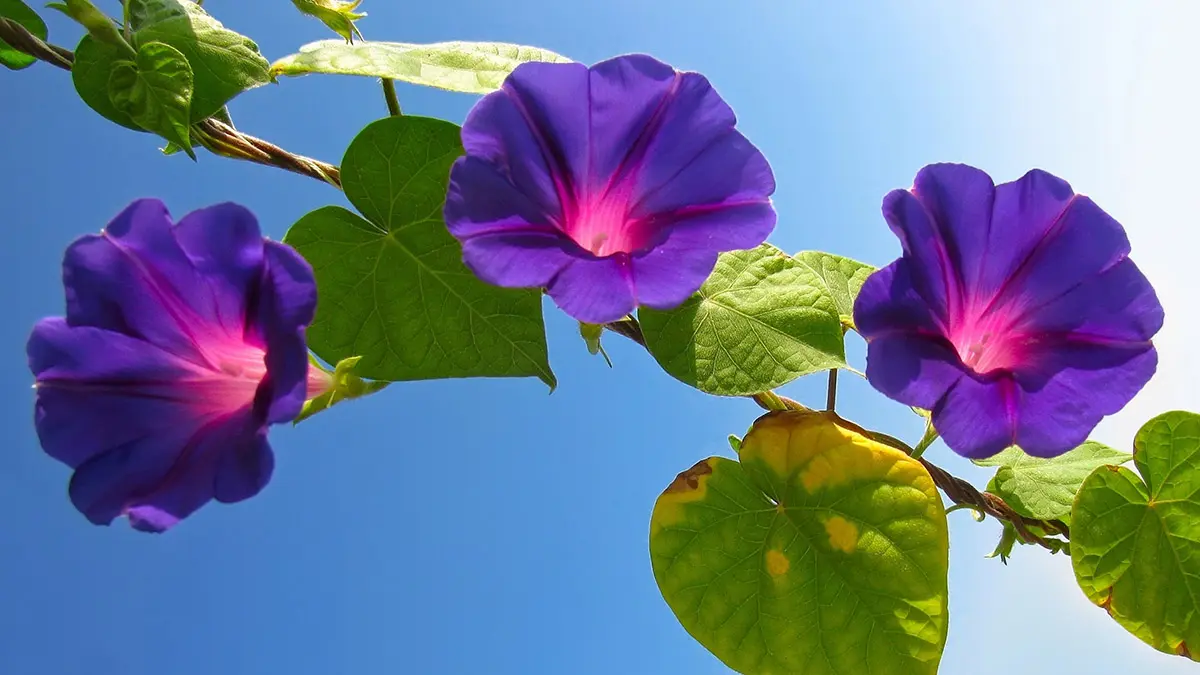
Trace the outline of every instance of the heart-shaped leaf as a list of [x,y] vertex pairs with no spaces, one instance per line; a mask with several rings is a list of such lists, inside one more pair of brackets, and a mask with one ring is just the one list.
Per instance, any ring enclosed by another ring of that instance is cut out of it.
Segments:
[[687,631],[729,667],[746,675],[762,673],[932,675],[937,671],[947,631],[948,534],[944,507],[930,476],[920,463],[900,451],[869,439],[864,431],[831,413],[789,412],[770,413],[757,421],[740,444],[740,462],[712,456],[680,474],[657,500],[651,522],[650,549],[655,577],[666,601]]
[[178,146],[194,158],[189,136],[189,115],[193,86],[193,73],[184,55],[169,45],[151,42],[144,44],[139,48],[135,62],[119,61],[115,63],[109,78],[109,96],[113,106],[142,128],[156,133]]
[[986,489],[1002,498],[1022,516],[1045,520],[1060,519],[1068,522],[1075,496],[1086,478],[1098,467],[1110,465],[1114,466],[1126,464],[1133,456],[1096,442],[1087,442],[1072,451],[1053,458],[1039,458],[1028,455],[1015,446],[987,459],[974,461],[976,465],[1000,467]]
[[640,308],[638,315],[648,348],[663,369],[680,381],[715,395],[743,396],[773,389],[806,374],[834,368],[846,368],[843,333],[838,309],[823,280],[807,265],[796,260],[767,243],[754,249],[722,253],[709,280],[679,308],[663,311]]
[[1076,497],[1072,513],[1071,553],[1076,579],[1091,601],[1106,609],[1115,621],[1156,649],[1200,661],[1200,414],[1175,411],[1162,415],[1145,424],[1136,436],[1134,459],[1140,476],[1124,467],[1099,467],[1085,480]]
[[313,265],[320,292],[316,317],[307,334],[310,347],[328,363],[361,355],[354,372],[363,378],[388,381],[459,377],[502,377],[537,376],[553,388],[556,382],[549,366],[539,290],[498,288],[482,282],[463,265],[459,243],[448,233],[442,214],[451,163],[463,153],[459,127],[446,121],[413,116],[384,118],[369,125],[350,143],[341,166],[344,191],[363,216],[334,205],[321,208],[298,220],[284,238]]
[[853,312],[854,303],[866,279],[876,270],[873,266],[848,258],[818,251],[801,251],[793,257],[814,272],[824,285],[826,291],[833,300],[841,321],[846,328],[854,329]]

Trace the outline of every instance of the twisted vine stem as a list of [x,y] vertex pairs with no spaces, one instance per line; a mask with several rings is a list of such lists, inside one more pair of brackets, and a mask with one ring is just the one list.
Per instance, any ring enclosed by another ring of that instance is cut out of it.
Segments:
[[[341,185],[339,168],[334,165],[287,151],[267,141],[240,132],[230,125],[211,117],[192,126],[192,139],[215,154],[227,157],[275,167],[317,179],[340,189]],[[0,39],[14,48],[64,70],[71,71],[74,60],[74,53],[67,49],[43,42],[15,20],[0,18]]]
[[[267,141],[239,132],[229,124],[210,118],[192,126],[194,139],[205,148],[218,155],[275,167],[310,177],[341,189],[340,170],[336,165],[289,152]],[[968,482],[951,474],[923,458],[918,458],[937,485],[954,504],[968,507],[1011,524],[1019,537],[1026,543],[1039,545],[1053,552],[1064,549],[1065,541],[1058,539],[1041,537],[1030,531],[1029,527],[1037,527],[1051,534],[1069,538],[1069,527],[1061,521],[1025,518],[1012,509],[1003,499],[991,493],[980,491]],[[12,19],[0,18],[0,39],[12,47],[64,70],[71,70],[74,60],[73,51],[44,42]],[[808,411],[812,409],[796,401],[768,391],[748,397],[765,410],[789,410]],[[605,329],[621,335],[644,347],[646,343],[639,323],[632,317],[606,324]],[[835,394],[836,371],[832,371],[828,407],[832,407]],[[912,448],[887,436],[885,441],[898,446],[912,454]],[[399,113],[398,103],[393,106],[390,94],[387,98],[390,114]]]

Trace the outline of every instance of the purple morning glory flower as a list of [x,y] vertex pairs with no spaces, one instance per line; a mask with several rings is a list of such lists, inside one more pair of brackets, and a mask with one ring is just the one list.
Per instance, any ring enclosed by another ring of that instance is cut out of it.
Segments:
[[597,324],[620,319],[640,305],[662,309],[677,307],[699,288],[713,270],[719,252],[751,248],[764,242],[777,220],[770,199],[776,184],[765,157],[735,129],[735,114],[701,74],[680,72],[648,56],[629,54],[588,67],[581,64],[524,63],[514,70],[499,90],[484,97],[470,113],[461,131],[466,154],[453,165],[445,210],[448,229],[462,243],[464,262],[485,282],[504,287],[542,287],[566,313],[583,322]]
[[1129,258],[1130,245],[1121,225],[1086,197],[1075,194],[1069,184],[1043,171],[1033,170],[1015,182],[994,186],[988,175],[967,165],[939,164],[921,169],[911,191],[895,190],[884,198],[883,215],[903,246],[903,256],[869,278],[855,304],[855,324],[868,342],[867,378],[875,388],[899,402],[931,410],[934,426],[951,449],[970,458],[985,458],[1015,444],[1031,455],[1051,458],[1082,444],[1101,419],[1123,408],[1154,374],[1158,357],[1150,340],[1162,326],[1163,310],[1150,283]]
[[82,237],[67,248],[63,268],[67,316],[42,320],[35,326],[27,346],[30,367],[36,379],[35,425],[44,451],[75,470],[68,489],[72,502],[91,522],[104,525],[125,514],[137,530],[162,532],[212,499],[230,504],[258,494],[271,477],[275,459],[267,440],[267,426],[295,419],[308,395],[322,391],[331,384],[326,373],[309,367],[304,331],[315,313],[316,289],[311,267],[289,247],[263,239],[255,217],[240,205],[224,204],[193,212],[174,227],[164,204],[153,199],[132,203],[99,234]]

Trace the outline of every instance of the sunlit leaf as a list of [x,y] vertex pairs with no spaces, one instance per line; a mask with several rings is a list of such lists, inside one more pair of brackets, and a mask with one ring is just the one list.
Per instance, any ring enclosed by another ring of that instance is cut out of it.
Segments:
[[838,309],[823,280],[811,268],[767,244],[751,250],[722,253],[710,278],[683,306],[667,311],[640,309],[638,315],[649,351],[664,369],[674,377],[705,392],[720,395],[747,395],[773,389],[804,375],[833,368],[846,368],[844,344]]
[[[225,28],[195,3],[184,0],[130,0],[130,26],[134,28],[133,41],[135,47],[152,42],[167,44],[182,53],[193,71],[193,90],[189,118],[192,124],[218,114],[227,102],[241,92],[269,81],[268,64],[253,41]],[[88,106],[109,120],[133,130],[145,131],[126,114],[114,107],[108,95],[108,79],[117,62],[130,58],[117,48],[86,35],[76,47],[72,78],[77,92]]]
[[1136,435],[1134,461],[1140,476],[1127,468],[1107,466],[1094,470],[1079,490],[1072,513],[1071,552],[1076,578],[1086,595],[1135,636],[1161,651],[1200,661],[1200,414],[1171,411],[1148,422]]
[[654,574],[664,598],[686,630],[728,666],[741,673],[802,673],[806,675],[933,675],[937,670],[947,632],[948,533],[944,508],[933,481],[921,464],[903,453],[867,438],[864,431],[829,413],[775,412],[760,418],[740,444],[740,462],[714,456],[681,473],[656,502],[651,523],[650,546]]
[[[0,18],[6,18],[14,21],[24,27],[32,34],[42,40],[47,39],[47,28],[44,22],[38,14],[21,0],[0,0]],[[0,64],[11,70],[20,70],[33,64],[37,59],[21,51],[16,50],[0,39]]]
[[498,288],[479,281],[462,263],[460,246],[445,227],[442,214],[451,163],[462,154],[459,126],[421,116],[388,117],[368,125],[351,143],[340,167],[345,194],[362,215],[337,206],[326,206],[302,217],[284,238],[313,265],[320,291],[316,317],[308,332],[309,346],[328,363],[361,355],[355,373],[374,380],[410,380],[458,377],[506,377],[537,376],[553,388],[556,382],[549,366],[539,290]]
[[129,0],[135,47],[150,42],[161,42],[176,48],[186,57],[195,75],[195,92],[192,103],[191,122],[198,122],[215,114],[231,99],[246,90],[270,82],[269,63],[261,55],[255,42],[225,27],[195,3],[184,0]]
[[496,90],[511,71],[523,62],[538,61],[562,63],[570,60],[545,49],[495,42],[449,42],[429,44],[414,44],[370,41],[351,44],[337,40],[326,40],[302,46],[299,53],[287,56],[271,65],[273,75],[297,76],[318,73],[353,75],[386,78],[459,92],[482,94]]
[[848,258],[818,251],[802,251],[793,257],[814,272],[824,285],[826,291],[834,301],[841,321],[847,328],[854,329],[853,312],[854,303],[866,279],[876,270],[873,266]]
[[146,43],[139,48],[135,62],[117,61],[111,72],[109,82],[109,95],[114,107],[126,115],[142,128],[156,133],[194,157],[191,147],[189,131],[189,113],[193,87],[193,73],[187,61],[179,51],[163,43]]
[[1085,479],[1098,467],[1109,465],[1121,465],[1132,459],[1131,455],[1096,442],[1087,442],[1073,450],[1055,458],[1039,458],[1030,456],[1014,446],[988,459],[974,461],[979,466],[999,467],[986,489],[1002,498],[1022,516],[1044,520],[1059,519],[1068,521],[1075,496]]

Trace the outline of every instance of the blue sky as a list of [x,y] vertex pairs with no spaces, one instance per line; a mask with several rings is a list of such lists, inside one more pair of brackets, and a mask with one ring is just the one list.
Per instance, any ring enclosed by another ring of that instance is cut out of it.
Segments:
[[[305,212],[343,198],[311,179],[202,154],[198,163],[157,154],[158,140],[117,127],[91,113],[75,96],[67,74],[43,65],[21,73],[2,72],[0,286],[10,316],[0,333],[0,424],[6,431],[0,471],[0,673],[19,675],[256,675],[262,673],[627,674],[728,673],[681,629],[655,589],[646,548],[648,516],[655,497],[675,474],[705,456],[728,453],[725,436],[743,431],[758,413],[750,402],[709,398],[674,381],[633,345],[608,338],[614,370],[586,353],[571,322],[547,305],[551,359],[562,386],[551,396],[536,379],[405,383],[272,435],[279,459],[274,481],[261,496],[242,505],[209,507],[164,537],[90,526],[66,500],[67,470],[40,453],[33,433],[24,341],[35,319],[63,311],[58,262],[70,239],[99,229],[127,202],[142,195],[164,198],[175,215],[227,199],[249,205],[276,239]],[[366,0],[365,36],[399,41],[498,40],[543,46],[587,63],[628,51],[648,52],[678,67],[705,72],[739,114],[741,128],[773,161],[780,224],[771,241],[786,250],[823,249],[882,265],[899,251],[879,215],[880,198],[932,161],[965,161],[1008,181],[1037,166],[1064,176],[1127,225],[1137,260],[1158,288],[1169,315],[1159,341],[1164,370],[1133,405],[1101,426],[1095,438],[1126,448],[1139,424],[1160,411],[1192,406],[1200,365],[1185,349],[1200,336],[1187,257],[1200,241],[1192,222],[1200,108],[1190,88],[1200,50],[1186,30],[1199,17],[1186,0],[1140,9],[1137,3],[992,3],[927,2],[741,3],[695,0],[579,2],[443,0],[431,4]],[[1008,567],[986,559],[1000,528],[951,515],[951,626],[943,673],[1194,672],[1190,663],[1150,651],[1087,602],[1072,580],[1069,560],[1022,548]],[[386,112],[376,82],[358,78],[308,77],[250,91],[230,106],[238,127],[295,151],[336,162],[357,130]],[[285,2],[208,1],[204,6],[230,27],[254,37],[271,60],[328,35]],[[844,377],[842,413],[865,425],[912,439],[921,433],[914,415]],[[474,97],[400,86],[404,111],[461,121]],[[982,484],[987,476],[936,446],[930,457]],[[791,384],[784,393],[814,403],[823,399],[821,377]],[[50,15],[52,41],[72,47],[80,31]]]

